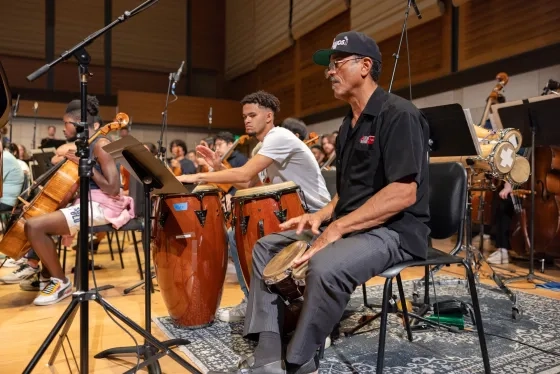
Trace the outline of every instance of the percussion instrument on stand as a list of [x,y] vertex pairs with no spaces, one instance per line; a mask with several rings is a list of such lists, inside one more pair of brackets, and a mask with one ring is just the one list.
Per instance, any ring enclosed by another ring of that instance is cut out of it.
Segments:
[[223,211],[219,196],[219,189],[209,185],[199,185],[190,194],[170,194],[156,197],[155,220],[153,224],[151,245],[156,275],[162,296],[170,316],[176,325],[187,328],[198,328],[207,326],[213,322],[221,300],[228,259],[228,244]]
[[246,283],[249,287],[252,270],[252,251],[257,240],[269,234],[284,231],[278,226],[287,220],[301,215],[308,211],[307,204],[303,195],[303,203],[300,197],[303,193],[293,181],[276,184],[260,186],[237,191],[231,200],[233,216],[232,225],[235,229],[235,236],[242,272]]

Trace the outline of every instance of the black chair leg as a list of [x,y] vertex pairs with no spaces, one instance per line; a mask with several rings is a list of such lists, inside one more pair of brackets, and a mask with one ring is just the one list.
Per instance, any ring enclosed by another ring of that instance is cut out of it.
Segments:
[[108,232],[107,235],[108,243],[111,259],[113,261],[114,261],[114,257],[112,244],[113,232]]
[[[120,260],[122,270],[123,269],[125,268],[123,259],[122,255],[121,244],[119,240],[119,238],[118,231],[113,235],[115,235],[117,243],[117,249]],[[122,244],[124,245],[124,241]]]
[[429,266],[425,266],[424,285],[425,285],[424,296],[424,304],[428,305],[430,304],[429,287],[430,274],[430,270]]
[[392,278],[387,278],[385,282],[383,294],[382,306],[379,337],[378,348],[377,367],[376,374],[382,373],[384,365],[385,339],[386,340],[387,323],[389,306],[389,301],[391,300],[392,292]]
[[138,245],[134,231],[131,231],[131,234],[134,247],[139,271],[140,275],[140,279],[143,280],[144,278],[144,276],[141,261],[139,253]]
[[372,308],[368,302],[367,294],[366,283],[362,284],[362,291],[363,295],[364,307]]
[[399,297],[401,301],[401,305],[403,314],[403,318],[404,320],[407,333],[408,340],[412,342],[413,339],[408,312],[403,288],[402,281],[400,274],[396,276],[399,294]]
[[490,364],[484,332],[483,325],[478,297],[476,289],[476,285],[473,273],[471,268],[469,264],[465,261],[463,261],[463,266],[465,267],[468,279],[469,288],[473,305],[474,312],[476,320],[475,322],[479,339],[479,341],[485,372],[486,374],[490,374],[491,372]]

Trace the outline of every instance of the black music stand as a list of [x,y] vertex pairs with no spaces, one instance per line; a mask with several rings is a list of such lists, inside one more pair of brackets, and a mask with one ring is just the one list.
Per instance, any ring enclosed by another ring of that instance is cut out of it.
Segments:
[[[420,109],[428,121],[430,128],[430,148],[429,157],[459,157],[479,154],[477,148],[478,141],[473,126],[468,123],[465,113],[459,103],[439,106]],[[466,250],[466,255],[468,262],[478,264],[485,259],[479,250],[475,259],[472,244],[472,223],[471,219],[472,209],[471,188],[467,195],[467,205],[465,221],[465,245],[459,243],[449,254],[456,255],[464,249]],[[512,309],[512,315],[515,319],[521,312],[517,302],[517,296],[507,288],[501,278],[490,268],[492,273],[491,277],[501,291],[507,295],[513,304]],[[419,284],[424,283],[425,295],[429,295],[429,276],[440,270],[442,266],[435,266],[425,277],[423,281],[414,283],[414,295],[417,299],[417,288]],[[425,297],[424,303],[428,304],[429,300]],[[445,281],[439,281],[438,284],[445,284]],[[456,280],[451,282],[455,284],[460,283]],[[468,157],[465,162],[470,165]]]
[[[148,149],[132,136],[130,135],[103,147],[114,159],[128,170],[131,176],[141,182],[144,187],[144,217],[143,244],[145,261],[144,268],[146,281],[151,279],[150,253],[151,225],[151,212],[150,195],[152,191],[162,194],[184,193],[189,192],[177,179],[160,161],[156,159]],[[174,339],[163,342],[159,342],[156,338],[151,335],[151,292],[150,287],[145,287],[145,325],[144,344],[139,346],[121,347],[108,349],[97,354],[94,358],[105,358],[120,354],[136,354],[145,361],[125,373],[132,373],[141,368],[147,366],[150,374],[160,374],[161,370],[158,361],[163,355],[168,355],[183,367],[195,373],[201,373],[170,349],[171,346],[191,344],[187,339]]]
[[530,147],[533,151],[531,159],[531,210],[530,243],[529,273],[523,276],[513,277],[506,280],[506,283],[514,282],[520,280],[548,282],[552,280],[534,274],[534,229],[535,207],[535,151],[535,146],[548,146],[560,144],[560,131],[556,128],[555,124],[560,115],[560,97],[555,95],[546,95],[493,106],[493,111],[497,114],[502,125],[506,123],[508,128],[518,128],[522,135],[522,147]]

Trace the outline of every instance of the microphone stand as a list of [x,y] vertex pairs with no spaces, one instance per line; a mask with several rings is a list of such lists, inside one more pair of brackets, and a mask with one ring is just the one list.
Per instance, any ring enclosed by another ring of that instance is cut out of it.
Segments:
[[[389,87],[388,92],[391,92],[396,72],[397,64],[400,56],[400,52],[404,35],[407,31],[407,23],[411,6],[413,6],[417,14],[418,18],[422,18],[414,0],[407,0],[407,6],[405,12],[405,17],[397,50],[397,52],[392,56],[395,57],[395,61],[392,73],[392,75]],[[407,48],[407,53],[409,53],[408,46]],[[409,98],[412,100],[412,97]],[[410,69],[409,72],[410,74]]]
[[13,131],[12,133],[13,125],[13,118],[17,117],[17,112],[19,108],[19,103],[20,95],[18,94],[16,101],[16,103],[12,106],[10,115],[9,120],[10,123],[9,138],[10,143],[13,143],[13,137],[12,139]]
[[31,373],[54,339],[62,328],[67,330],[79,308],[80,312],[80,373],[89,373],[89,301],[93,300],[100,304],[106,312],[110,313],[145,339],[144,345],[135,346],[138,359],[141,355],[145,362],[139,363],[132,372],[136,371],[143,367],[148,366],[149,372],[156,374],[161,373],[158,360],[163,356],[167,355],[186,369],[199,374],[198,371],[150,333],[131,320],[102,298],[97,289],[89,290],[88,285],[89,268],[88,263],[88,242],[89,224],[88,196],[90,179],[95,161],[89,158],[90,152],[88,142],[89,137],[87,119],[87,85],[90,74],[88,68],[91,58],[85,48],[104,33],[135,15],[155,4],[159,0],[148,0],[131,11],[127,11],[111,23],[87,37],[75,46],[66,51],[58,58],[52,62],[46,64],[28,76],[27,81],[33,81],[46,73],[54,66],[72,56],[77,59],[79,66],[81,113],[80,122],[74,124],[77,129],[77,154],[80,158],[79,165],[80,193],[80,240],[78,256],[79,265],[78,290],[72,294],[72,300],[22,373],[27,374]]

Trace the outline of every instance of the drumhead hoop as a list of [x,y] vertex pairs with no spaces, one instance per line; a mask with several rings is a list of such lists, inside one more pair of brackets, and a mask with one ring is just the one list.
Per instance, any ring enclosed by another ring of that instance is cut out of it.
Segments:
[[308,248],[308,243],[304,241],[297,241],[282,249],[279,253],[275,255],[265,268],[263,272],[263,278],[266,282],[270,282],[274,283],[286,277],[286,271],[291,268],[293,263],[297,258],[301,257]]
[[514,147],[512,144],[506,141],[497,143],[490,156],[493,160],[494,167],[499,173],[506,174],[512,170],[514,164],[516,159],[516,155]]
[[192,193],[209,192],[219,192],[220,190],[219,188],[213,185],[207,184],[199,184],[201,185],[197,185],[192,191]]
[[234,199],[240,198],[257,196],[259,195],[270,194],[283,191],[296,189],[300,187],[292,181],[275,184],[261,186],[239,190],[235,194],[233,198]]
[[514,128],[507,128],[500,131],[500,140],[502,140],[508,142],[512,144],[515,150],[515,152],[518,152],[521,147],[522,143],[522,135],[520,131]]
[[505,179],[512,185],[519,185],[525,183],[529,179],[530,173],[530,163],[526,158],[522,157],[517,157],[514,164],[512,169]]

